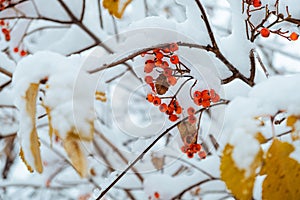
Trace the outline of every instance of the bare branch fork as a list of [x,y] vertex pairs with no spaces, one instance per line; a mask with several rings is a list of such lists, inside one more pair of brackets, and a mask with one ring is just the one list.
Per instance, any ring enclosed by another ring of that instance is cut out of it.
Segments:
[[[184,121],[188,119],[188,117],[186,117],[179,121],[168,128],[157,137],[142,153],[129,165],[128,165],[126,169],[122,171],[122,172],[107,188],[103,190],[99,196],[98,195],[97,200],[99,200],[115,185],[130,169],[140,160],[141,160],[148,151],[162,138],[173,129],[178,125]],[[202,108],[198,110],[195,114],[199,113],[205,110],[215,106],[228,104],[230,102],[228,101],[224,101],[214,104],[207,108]]]

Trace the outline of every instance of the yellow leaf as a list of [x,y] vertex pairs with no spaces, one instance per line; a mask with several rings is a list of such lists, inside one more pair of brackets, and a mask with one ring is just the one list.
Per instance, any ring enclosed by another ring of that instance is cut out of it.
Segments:
[[107,9],[111,15],[113,15],[118,18],[121,18],[127,6],[132,0],[103,0],[103,7]]
[[29,165],[25,159],[23,150],[21,149],[23,148],[20,148],[20,152],[19,155],[26,166],[29,172],[30,171],[32,174],[33,170],[30,165]]
[[96,95],[96,100],[103,101],[101,102],[106,102],[107,101],[106,96],[104,92],[96,91],[95,97]]
[[286,123],[287,126],[293,127],[297,120],[297,117],[294,115],[292,115],[288,117]]
[[246,171],[243,169],[239,169],[236,164],[232,157],[232,153],[234,148],[232,145],[228,144],[224,148],[223,152],[223,156],[222,154],[220,169],[221,173],[221,178],[225,183],[227,187],[237,199],[242,200],[248,200],[252,199],[253,188],[256,175],[255,170],[261,165],[262,157],[262,151],[259,151],[259,152],[251,165],[248,169],[250,173],[246,175]]
[[36,121],[35,117],[36,113],[36,100],[39,87],[39,84],[33,83],[31,83],[25,94],[26,106],[26,111],[31,120],[32,125],[32,129],[30,133],[30,150],[32,155],[34,159],[34,167],[30,166],[26,160],[22,149],[20,153],[22,159],[26,165],[29,170],[29,171],[33,171],[32,168],[34,168],[37,172],[42,173],[43,169],[40,152],[39,148],[40,144],[37,134],[36,127]]
[[268,141],[266,139],[261,132],[259,132],[255,134],[255,137],[257,141],[261,144],[263,144]]
[[261,175],[267,175],[263,183],[262,195],[262,199],[278,200],[289,199],[299,199],[300,195],[300,163],[293,159],[288,156],[294,151],[294,147],[287,142],[283,142],[278,140],[279,139],[274,139],[271,146],[267,152],[263,167],[260,172]]
[[64,140],[63,145],[64,143],[64,147],[70,159],[73,166],[78,173],[81,177],[86,177],[87,173],[87,167],[86,160],[81,144],[80,138],[72,132],[69,132]]
[[47,106],[43,104],[42,105],[45,109],[48,119],[49,131],[50,144],[52,147],[52,138],[54,131],[52,124],[51,110],[50,107]]

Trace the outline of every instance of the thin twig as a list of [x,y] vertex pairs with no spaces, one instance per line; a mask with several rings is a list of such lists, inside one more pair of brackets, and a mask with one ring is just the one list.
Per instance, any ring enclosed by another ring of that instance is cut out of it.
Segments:
[[[123,170],[121,174],[105,189],[101,192],[101,193],[97,198],[97,200],[99,200],[115,185],[130,169],[140,160],[141,160],[148,151],[162,138],[174,128],[178,125],[184,121],[188,119],[188,117],[186,117],[179,121],[168,128],[163,132],[149,145],[147,147],[131,164],[127,166],[127,168]],[[228,103],[228,101],[223,101],[218,103],[209,106],[212,107],[220,105],[223,105]],[[196,114],[207,108],[202,108],[195,113]]]

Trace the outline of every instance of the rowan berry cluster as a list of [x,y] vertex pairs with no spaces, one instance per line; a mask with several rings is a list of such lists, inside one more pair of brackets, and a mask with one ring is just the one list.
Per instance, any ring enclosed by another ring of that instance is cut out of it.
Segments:
[[[254,41],[257,36],[259,35],[265,38],[269,37],[271,34],[275,34],[287,39],[291,41],[295,41],[299,38],[299,34],[295,32],[291,32],[290,30],[281,30],[284,28],[274,28],[275,25],[280,23],[284,21],[293,24],[293,23],[298,26],[297,20],[292,20],[291,16],[288,10],[288,5],[286,8],[287,16],[285,17],[283,13],[279,13],[279,1],[276,1],[274,5],[266,4],[263,5],[260,0],[243,0],[243,12],[246,12],[247,16],[246,22],[246,26],[248,34],[247,35],[249,40]],[[252,23],[252,17],[257,13],[260,17],[263,11],[264,13],[264,17],[259,24]]]
[[3,34],[6,41],[10,41],[11,38],[10,34],[9,23],[4,21],[5,20],[0,20],[0,26],[2,27],[1,30]]
[[[177,100],[175,96],[173,97],[161,99],[158,95],[164,95],[168,91],[169,87],[177,85],[178,77],[190,70],[182,69],[180,61],[178,56],[174,52],[178,50],[178,46],[175,42],[163,48],[157,49],[143,53],[141,56],[150,55],[154,58],[146,60],[144,68],[144,72],[147,74],[144,79],[147,84],[151,87],[152,93],[147,94],[147,100],[152,103],[156,106],[159,106],[159,110],[169,116],[169,120],[173,122],[178,121],[178,115],[182,113],[182,108]],[[156,79],[149,73],[156,71]]]
[[13,50],[14,53],[19,53],[21,57],[23,57],[27,55],[29,53],[23,49],[20,49],[17,47],[16,46]]
[[205,159],[206,157],[206,153],[202,148],[201,144],[194,143],[192,144],[187,145],[187,144],[181,147],[181,151],[186,154],[188,158],[193,158],[194,156],[194,154],[198,154],[199,158],[201,159]]
[[269,37],[271,32],[272,32],[288,39],[289,40],[294,41],[298,40],[299,34],[295,33],[297,32],[293,32],[290,34],[289,35],[287,30],[287,32],[284,32],[272,31],[267,28],[263,28],[260,30],[260,34],[261,36],[266,38]]
[[200,91],[198,90],[194,92],[193,97],[194,103],[199,106],[203,106],[205,108],[210,106],[212,101],[214,103],[220,101],[220,96],[216,93],[214,89],[210,89],[212,90],[206,90]]

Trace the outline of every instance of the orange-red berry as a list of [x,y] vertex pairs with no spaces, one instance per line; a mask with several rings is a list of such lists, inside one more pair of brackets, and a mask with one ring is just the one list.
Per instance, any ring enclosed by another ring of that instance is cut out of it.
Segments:
[[172,113],[169,117],[169,120],[173,122],[176,122],[174,121],[178,120],[178,116],[173,114]]
[[171,63],[176,64],[180,63],[179,62],[179,59],[177,55],[172,55],[170,58]]
[[188,158],[193,158],[194,154],[192,152],[188,152],[186,153]]
[[296,41],[298,39],[299,35],[297,34],[298,33],[292,32],[289,37],[292,41]]
[[160,198],[160,194],[157,192],[155,192],[154,195],[155,198],[158,199]]
[[202,101],[202,106],[205,107],[205,108],[210,106],[210,101],[209,100],[206,100]]
[[168,108],[167,104],[163,103],[159,106],[159,110],[162,112],[166,112],[168,109]]
[[173,109],[169,104],[167,111],[166,112],[167,115],[172,115],[174,111],[174,107]]
[[148,73],[152,72],[154,67],[155,67],[154,61],[150,60],[148,60],[145,62],[144,71],[144,72]]
[[164,69],[169,67],[169,63],[165,61],[163,61],[161,67],[162,68]]
[[21,56],[23,57],[27,55],[27,52],[25,50],[21,50],[20,55]]
[[260,7],[261,7],[262,4],[260,0],[254,0],[253,2],[253,6],[257,8]]
[[198,155],[201,159],[205,159],[207,155],[205,151],[200,151],[198,154]]
[[201,93],[202,99],[203,101],[210,100],[211,96],[210,98],[210,94],[208,90],[203,90]]
[[153,83],[153,77],[151,76],[145,76],[145,78],[144,79],[147,84]]
[[270,33],[270,30],[267,28],[262,28],[260,32],[261,36],[264,37],[269,37]]
[[210,100],[214,103],[215,103],[219,101],[220,101],[220,96],[218,94],[214,94],[216,95]]
[[193,95],[194,98],[201,98],[202,96],[200,91],[195,91]]
[[195,113],[195,109],[193,107],[189,107],[187,110],[188,115],[194,115]]
[[146,99],[150,102],[153,102],[154,98],[155,97],[151,94],[148,94]]
[[16,47],[12,50],[16,53],[20,50],[18,49],[20,48]]
[[195,144],[195,149],[198,153],[201,149],[203,147],[199,144]]
[[170,49],[167,47],[166,47],[161,50],[165,53],[170,53]]
[[161,52],[157,52],[156,54],[155,52],[156,59],[161,60],[164,56]]
[[155,66],[160,67],[162,67],[162,60],[156,60],[155,62]]
[[155,96],[153,100],[153,104],[156,106],[160,105],[161,103],[161,99],[159,97]]
[[178,50],[178,46],[177,43],[174,43],[170,44],[170,51],[173,52],[177,51]]
[[197,118],[193,115],[189,115],[188,118],[189,123],[194,124],[196,123]]
[[169,76],[167,79],[168,83],[173,86],[176,85],[177,81],[177,79],[173,76]]
[[202,99],[200,98],[195,98],[193,99],[195,104],[199,106],[201,106],[202,102]]
[[181,114],[182,112],[182,107],[180,106],[176,106],[175,110],[176,114]]
[[168,77],[172,76],[173,70],[170,68],[165,68],[163,74],[167,77]]

